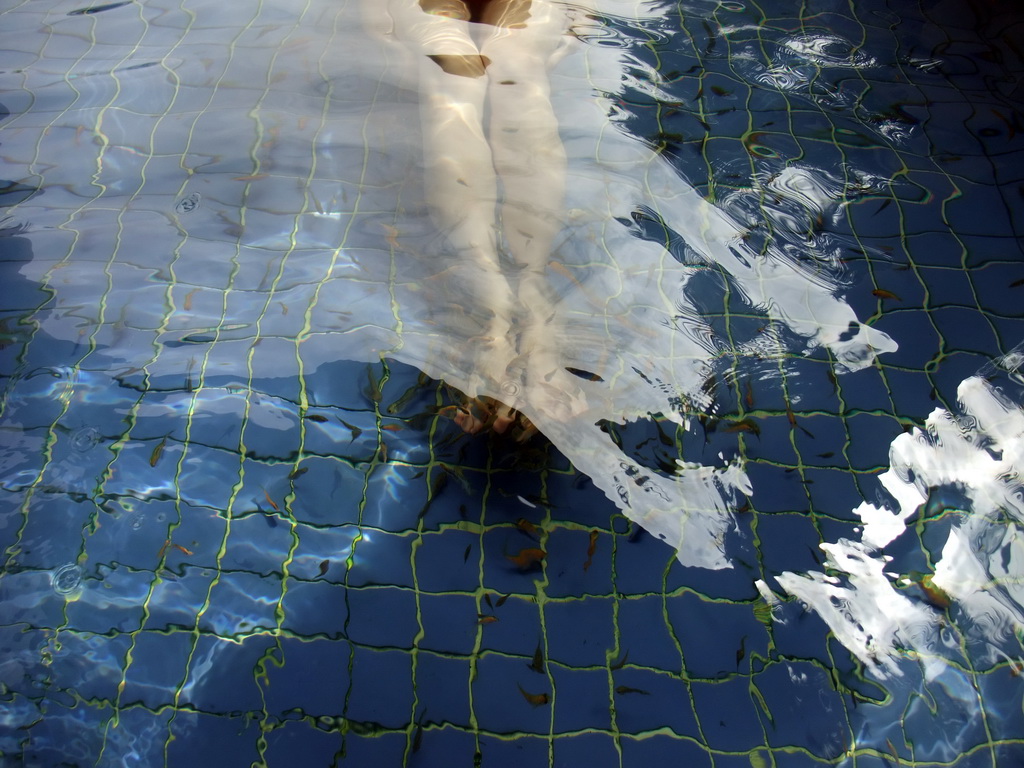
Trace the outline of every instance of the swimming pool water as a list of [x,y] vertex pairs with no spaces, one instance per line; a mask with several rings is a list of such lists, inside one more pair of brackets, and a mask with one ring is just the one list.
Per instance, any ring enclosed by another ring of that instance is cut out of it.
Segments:
[[497,434],[466,435],[451,419],[463,389],[499,396],[474,351],[482,307],[461,282],[428,212],[418,86],[411,58],[395,40],[373,36],[355,2],[33,2],[0,5],[0,218],[2,425],[0,444],[0,765],[9,765],[742,766],[1012,766],[1024,764],[1022,535],[1024,272],[1021,265],[1024,20],[1018,10],[977,3],[590,2],[573,5],[574,47],[551,71],[552,98],[568,160],[562,230],[546,274],[553,288],[551,346],[577,374],[570,415],[526,392],[515,403],[543,433],[523,443]]

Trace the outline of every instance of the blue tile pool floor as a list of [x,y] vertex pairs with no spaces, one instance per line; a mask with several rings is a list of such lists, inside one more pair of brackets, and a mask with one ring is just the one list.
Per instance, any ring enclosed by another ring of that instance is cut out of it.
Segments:
[[[607,106],[604,129],[632,136],[709,205],[731,216],[751,252],[808,265],[866,326],[899,344],[844,372],[827,344],[812,344],[725,268],[692,257],[689,241],[648,208],[609,223],[689,270],[678,300],[708,330],[702,396],[684,425],[661,416],[593,420],[620,451],[652,476],[671,476],[678,466],[741,464],[753,492],[735,497],[717,543],[730,568],[689,567],[610,499],[603,484],[540,434],[522,443],[497,434],[466,434],[450,417],[461,395],[378,340],[414,326],[428,336],[438,318],[408,311],[417,291],[388,273],[419,232],[410,132],[389,145],[373,133],[417,114],[409,86],[351,65],[364,57],[356,3],[161,0],[82,6],[80,0],[0,3],[0,375],[0,766],[606,766],[1007,768],[1024,764],[1024,592],[1020,417],[1024,328],[1024,13],[989,3],[669,2],[639,21],[605,3],[576,12],[582,46],[615,48],[621,70],[576,83]],[[931,471],[892,447],[940,454],[963,443],[998,464],[999,497],[983,515],[981,491],[953,466]],[[898,509],[889,470],[927,497],[891,540],[871,548],[861,504]],[[953,542],[969,548],[977,570],[949,576]],[[982,410],[976,391],[992,392],[1007,414],[993,421]],[[914,617],[879,635],[885,619],[902,610]],[[352,278],[347,253],[372,275]]]

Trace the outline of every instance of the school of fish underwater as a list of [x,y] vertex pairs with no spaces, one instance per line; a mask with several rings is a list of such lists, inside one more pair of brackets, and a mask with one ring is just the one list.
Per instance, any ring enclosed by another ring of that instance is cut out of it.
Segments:
[[100,0],[0,0],[0,768],[80,766],[619,768],[1015,768],[1024,762],[1024,9],[980,0],[491,0]]

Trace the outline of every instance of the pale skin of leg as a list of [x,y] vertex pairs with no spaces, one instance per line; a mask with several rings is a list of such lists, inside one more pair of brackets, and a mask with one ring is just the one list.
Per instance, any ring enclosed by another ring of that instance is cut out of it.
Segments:
[[[396,36],[420,54],[421,107],[428,195],[433,217],[459,255],[455,269],[478,303],[493,310],[493,318],[480,337],[480,377],[504,383],[510,362],[519,356],[525,398],[550,411],[567,387],[573,388],[551,345],[544,341],[553,307],[544,273],[562,220],[566,159],[550,99],[548,68],[567,25],[564,12],[545,0],[496,0],[484,6],[480,23],[469,23],[469,9],[457,0],[392,0],[390,8]],[[501,266],[497,230],[499,219],[515,268],[512,287]],[[492,426],[501,432],[514,417],[506,407]],[[517,304],[520,310],[519,345],[514,338],[513,317]],[[485,109],[489,109],[489,129],[485,135]],[[499,178],[502,192],[499,211]]]
[[489,146],[504,193],[500,214],[503,232],[516,265],[534,274],[543,272],[551,255],[553,241],[561,227],[566,171],[566,158],[552,106],[548,74],[551,58],[560,45],[567,23],[563,12],[542,0],[534,0],[529,5],[529,19],[511,27],[498,25],[504,9],[513,20],[521,17],[512,11],[495,4],[486,9],[497,17],[480,47],[482,55],[488,59]]
[[[480,349],[480,366],[493,377],[500,377],[515,353],[510,338],[515,298],[498,259],[496,209],[499,189],[491,149],[483,126],[489,83],[469,22],[426,13],[417,0],[392,0],[389,7],[396,37],[419,53],[422,131],[424,146],[426,191],[432,217],[457,254],[445,271],[458,273],[453,275],[479,304],[494,313],[476,341]],[[436,61],[446,56],[448,69],[457,69],[464,74],[452,74]]]
[[[552,106],[548,74],[550,63],[563,38],[567,23],[563,10],[546,2],[533,0],[524,27],[498,25],[482,43],[480,52],[491,61],[488,67],[490,119],[489,130],[490,146],[504,193],[500,214],[502,230],[519,271],[517,293],[521,310],[519,347],[526,365],[526,398],[550,412],[553,407],[562,408],[566,388],[576,388],[567,378],[550,339],[553,302],[546,274],[555,238],[562,227],[567,159]],[[516,8],[507,8],[514,17]]]
[[[488,140],[482,129],[488,81],[483,77],[459,76],[448,73],[430,57],[440,55],[478,57],[479,52],[469,33],[469,24],[452,19],[425,13],[415,0],[392,0],[391,9],[397,38],[418,49],[421,90],[421,113],[426,169],[426,189],[433,216],[463,260],[481,271],[480,289],[488,305],[509,314],[508,286],[494,257],[497,251],[494,214],[497,198],[497,181]],[[482,64],[476,65],[482,74]]]

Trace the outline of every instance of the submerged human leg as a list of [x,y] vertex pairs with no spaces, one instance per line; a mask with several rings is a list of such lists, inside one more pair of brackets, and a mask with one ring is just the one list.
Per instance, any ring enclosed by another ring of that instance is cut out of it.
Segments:
[[481,48],[492,61],[489,71],[490,143],[503,192],[500,211],[501,228],[513,259],[519,268],[516,279],[519,314],[519,352],[524,368],[524,399],[554,418],[565,418],[586,406],[578,385],[566,371],[559,346],[567,341],[559,335],[555,297],[549,284],[547,272],[556,237],[563,227],[566,168],[566,158],[551,100],[547,63],[559,46],[566,23],[563,11],[545,2],[532,3],[528,21],[520,28],[496,29]]
[[467,293],[461,300],[479,315],[484,327],[476,342],[480,347],[478,388],[500,378],[513,352],[509,337],[513,305],[513,294],[499,264],[496,228],[497,182],[490,146],[483,127],[487,80],[482,74],[487,65],[471,36],[468,22],[424,11],[428,8],[440,10],[447,6],[433,0],[394,0],[392,7],[396,35],[420,54],[420,89],[425,185],[431,216],[448,243],[434,272],[442,279],[454,277],[454,283]]

